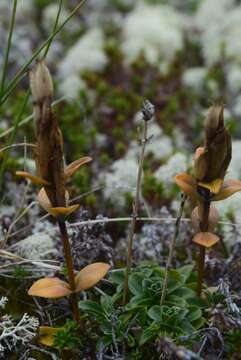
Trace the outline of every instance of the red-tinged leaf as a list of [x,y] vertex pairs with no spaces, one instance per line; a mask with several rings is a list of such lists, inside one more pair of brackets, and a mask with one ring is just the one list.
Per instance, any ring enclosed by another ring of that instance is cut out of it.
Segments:
[[181,173],[175,176],[175,181],[179,188],[194,201],[198,200],[200,197],[198,193],[197,192],[197,184],[195,179],[190,175],[186,173]]
[[226,180],[224,181],[220,190],[219,193],[214,196],[212,200],[215,201],[223,200],[231,196],[235,193],[241,191],[241,181],[232,179],[228,180]]
[[66,179],[70,177],[76,173],[82,165],[83,165],[93,160],[92,159],[91,157],[84,157],[77,160],[76,160],[70,164],[65,168],[65,177]]
[[88,265],[79,272],[75,277],[76,289],[77,293],[79,291],[86,290],[90,288],[100,281],[106,274],[110,267],[110,265],[105,263],[96,263]]
[[71,291],[68,283],[65,282],[58,278],[42,278],[44,279],[37,280],[31,287],[28,291],[28,295],[41,297],[48,298],[58,298],[70,295]]
[[219,237],[216,235],[212,233],[208,232],[199,232],[193,237],[192,241],[196,243],[197,244],[201,245],[208,248],[212,246],[218,242],[219,241]]
[[16,174],[17,176],[22,177],[29,180],[34,184],[37,185],[46,186],[50,185],[48,184],[50,183],[40,177],[36,176],[24,171],[17,171]]

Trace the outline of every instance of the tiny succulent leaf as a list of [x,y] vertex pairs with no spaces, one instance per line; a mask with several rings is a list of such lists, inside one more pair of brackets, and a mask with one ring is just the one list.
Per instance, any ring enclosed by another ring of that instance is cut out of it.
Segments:
[[46,298],[58,298],[70,295],[71,291],[68,283],[65,282],[58,278],[44,278],[36,281],[31,287],[28,291],[28,295],[41,297]]
[[80,271],[76,276],[75,278],[76,286],[76,291],[78,292],[84,290],[86,290],[90,288],[100,281],[106,274],[110,267],[110,265],[105,263],[94,263],[89,265],[88,265],[81,270]]

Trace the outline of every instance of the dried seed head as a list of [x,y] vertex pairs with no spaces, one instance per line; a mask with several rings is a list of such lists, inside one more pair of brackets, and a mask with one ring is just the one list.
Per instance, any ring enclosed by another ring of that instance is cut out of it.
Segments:
[[49,71],[46,65],[44,60],[39,60],[36,64],[34,68],[30,71],[29,75],[30,79],[30,86],[33,97],[36,102],[40,102],[45,98],[52,98],[53,96],[53,84],[51,76]]
[[223,105],[213,105],[209,110],[206,118],[205,125],[205,146],[196,152],[194,159],[194,170],[195,176],[197,180],[207,184],[214,181],[214,180],[221,179],[223,180],[228,167],[231,160],[232,153],[231,142],[231,138],[228,130],[224,127],[223,112]]
[[143,101],[142,107],[141,111],[142,111],[144,121],[148,121],[152,119],[153,116],[155,111],[155,106],[148,100],[144,100],[146,101]]

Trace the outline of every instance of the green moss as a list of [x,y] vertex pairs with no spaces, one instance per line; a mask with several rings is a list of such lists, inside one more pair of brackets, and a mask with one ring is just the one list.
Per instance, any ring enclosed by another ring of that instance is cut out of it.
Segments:
[[89,167],[82,167],[76,174],[74,178],[74,182],[78,187],[80,191],[80,193],[83,193],[90,190],[91,179]]
[[163,195],[163,187],[161,183],[159,183],[151,173],[150,171],[147,171],[144,176],[143,184],[142,186],[143,192],[143,196],[147,198],[154,194],[159,196],[158,197],[164,196]]
[[92,194],[91,194],[85,197],[85,204],[88,206],[95,206],[97,203],[97,199],[96,195]]
[[125,154],[126,150],[126,146],[125,144],[121,142],[117,142],[116,146],[115,147],[116,152],[118,156],[123,156]]

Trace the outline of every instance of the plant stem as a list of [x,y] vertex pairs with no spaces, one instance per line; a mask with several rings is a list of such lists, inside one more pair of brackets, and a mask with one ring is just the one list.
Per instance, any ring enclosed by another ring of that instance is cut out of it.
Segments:
[[[14,124],[13,129],[13,131],[9,138],[8,145],[6,146],[11,146],[16,136],[19,125],[21,122],[21,118],[24,112],[28,102],[30,95],[30,90],[28,90],[24,98],[22,107],[19,112]],[[7,67],[7,63],[9,50],[10,49],[12,33],[14,24],[16,9],[17,4],[17,0],[13,3],[15,4],[14,5],[12,19],[10,31],[8,42],[7,53],[6,51],[5,61],[2,79],[1,88],[0,94],[2,95],[4,88],[5,75]],[[4,173],[8,157],[8,151],[4,154],[2,163],[0,169],[0,193],[2,189],[3,173],[4,175]],[[59,5],[58,10],[54,24],[52,32],[52,34],[54,34],[58,25],[59,18],[61,11],[62,4],[62,0],[59,0]],[[53,38],[50,38],[52,39],[48,42],[44,53],[44,57],[46,57],[50,48]],[[16,6],[15,3],[16,2]]]
[[[200,245],[199,248],[199,256],[197,260],[198,277],[197,282],[197,295],[201,297],[204,273],[205,261],[205,255],[206,251],[205,247]],[[210,203],[211,203],[209,198],[210,194],[209,190],[206,190],[205,200],[203,201],[202,208],[202,218],[200,224],[200,228],[202,232],[204,232],[208,231],[209,223],[209,217]]]
[[[52,34],[56,31],[58,24],[59,18],[61,13],[62,5],[62,0],[59,0],[58,10],[57,13],[54,24],[52,32]],[[44,53],[43,57],[46,58],[48,53],[53,40],[53,38],[51,38],[51,39],[48,43],[44,52]]]
[[61,235],[63,245],[65,260],[67,268],[68,275],[68,279],[70,286],[70,288],[73,292],[70,297],[73,313],[74,318],[77,323],[80,324],[80,318],[77,299],[75,292],[74,294],[75,288],[75,278],[73,264],[71,251],[68,234],[65,221],[58,220],[58,223]]
[[147,141],[147,121],[144,121],[144,126],[143,139],[141,140],[141,144],[142,144],[139,162],[138,171],[136,191],[135,198],[133,204],[133,211],[130,232],[129,231],[128,245],[127,256],[126,269],[124,287],[123,300],[123,304],[127,303],[128,289],[128,281],[130,270],[132,265],[133,257],[133,241],[135,233],[138,214],[139,213],[140,201],[140,192],[142,175],[145,150],[146,145]]
[[[13,144],[13,142],[16,136],[19,124],[21,120],[23,114],[26,108],[28,101],[30,93],[30,91],[28,91],[25,95],[22,105],[22,106],[20,109],[19,113],[18,113],[13,126],[13,130],[11,134],[7,143],[7,145],[8,147]],[[8,150],[4,153],[0,169],[0,194],[2,190],[3,181],[3,177],[6,165],[8,158],[9,150]]]
[[0,99],[0,105],[2,105],[8,98],[17,85],[20,80],[24,77],[27,71],[29,66],[38,56],[41,52],[63,28],[66,24],[76,13],[79,9],[87,0],[81,0],[76,6],[66,19],[58,26],[55,30],[42,44],[33,54],[30,59],[26,62],[9,83],[9,84],[2,95]]
[[6,50],[4,57],[3,65],[3,69],[1,83],[0,94],[2,95],[4,88],[7,70],[8,65],[9,53],[10,51],[12,38],[16,15],[17,5],[17,0],[14,0],[13,4],[13,8],[12,13],[10,27],[7,43]]
[[175,247],[176,241],[179,235],[180,227],[181,220],[185,204],[186,199],[186,195],[182,194],[182,199],[180,204],[179,213],[176,220],[175,225],[175,230],[171,243],[168,257],[166,265],[163,283],[162,293],[161,295],[160,306],[162,306],[165,300],[166,293],[168,280],[168,272],[170,269],[172,261],[173,253]]

